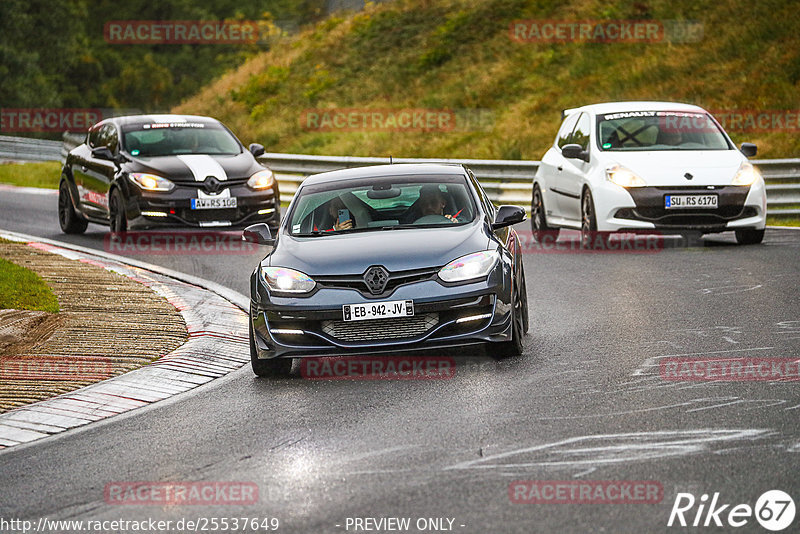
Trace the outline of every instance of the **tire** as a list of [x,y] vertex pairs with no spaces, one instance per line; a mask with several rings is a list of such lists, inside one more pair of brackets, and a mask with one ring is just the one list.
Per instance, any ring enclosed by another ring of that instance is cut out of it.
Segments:
[[523,352],[523,337],[526,330],[527,302],[527,295],[523,301],[520,297],[518,292],[514,299],[514,305],[512,309],[512,340],[498,343],[493,346],[494,350],[489,352],[493,352],[495,357],[502,358],[520,356]]
[[128,222],[124,207],[125,206],[123,197],[119,189],[115,188],[112,192],[109,204],[109,210],[110,228],[112,233],[123,233],[128,231]]
[[553,236],[553,241],[557,240],[560,229],[548,226],[546,220],[546,211],[544,206],[542,194],[537,183],[533,190],[531,208],[531,228],[533,237],[536,241],[541,243],[543,236],[550,234]]
[[600,249],[607,247],[609,236],[609,232],[598,232],[593,198],[590,190],[586,189],[581,201],[581,248],[586,249]]
[[69,234],[80,234],[85,232],[88,225],[88,221],[81,219],[75,211],[72,202],[68,184],[66,180],[62,180],[59,187],[58,208],[58,214],[59,222],[62,232]]
[[765,234],[765,229],[758,230],[754,229],[743,229],[739,230],[735,230],[735,235],[737,243],[741,245],[747,245],[758,244],[762,242]]
[[[252,324],[249,324],[249,336],[251,363],[252,369],[256,376],[266,378],[272,378],[285,377],[289,375],[292,369],[293,359],[289,358],[263,359],[259,359],[256,349]],[[250,323],[249,317],[247,322]]]

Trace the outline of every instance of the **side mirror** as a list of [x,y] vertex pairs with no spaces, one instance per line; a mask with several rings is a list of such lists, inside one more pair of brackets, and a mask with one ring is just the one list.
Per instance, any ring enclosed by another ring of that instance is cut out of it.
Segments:
[[495,230],[515,224],[525,221],[526,215],[525,209],[519,206],[511,205],[503,205],[498,208],[494,222],[491,229]]
[[269,227],[264,223],[259,223],[246,227],[243,231],[243,240],[249,242],[261,245],[267,245],[271,246],[275,244],[275,240],[272,236]]
[[563,146],[561,150],[562,154],[565,158],[572,159],[579,159],[588,162],[589,160],[589,155],[588,151],[584,150],[580,145],[576,144],[568,144]]
[[750,143],[742,143],[740,151],[748,158],[753,157],[757,154],[757,145]]
[[105,146],[101,146],[99,147],[95,147],[91,149],[91,153],[93,158],[114,161],[114,156],[110,150]]
[[249,150],[254,157],[257,157],[262,155],[265,153],[265,149],[263,145],[256,143],[251,143],[249,146]]

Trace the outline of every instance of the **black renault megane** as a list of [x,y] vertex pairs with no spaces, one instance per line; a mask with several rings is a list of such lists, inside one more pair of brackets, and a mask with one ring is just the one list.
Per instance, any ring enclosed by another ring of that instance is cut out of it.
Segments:
[[254,159],[265,152],[263,146],[253,143],[248,149],[219,121],[207,117],[184,115],[141,115],[105,119],[89,129],[85,142],[69,152],[62,172],[58,205],[60,226],[65,233],[82,233],[90,222],[110,225],[112,232],[123,232],[129,229],[177,225],[195,227],[240,227],[258,222],[277,228],[280,218],[280,205],[278,185],[272,172]]
[[525,210],[517,206],[494,206],[470,170],[458,165],[412,164],[366,167],[328,172],[308,177],[299,188],[276,235],[264,223],[247,227],[242,235],[245,240],[274,247],[251,276],[250,343],[253,371],[260,376],[288,374],[296,357],[358,354],[386,355],[403,351],[477,344],[485,346],[490,355],[514,355],[522,352],[522,338],[528,328],[528,310],[524,272],[518,237],[511,225],[525,220]]

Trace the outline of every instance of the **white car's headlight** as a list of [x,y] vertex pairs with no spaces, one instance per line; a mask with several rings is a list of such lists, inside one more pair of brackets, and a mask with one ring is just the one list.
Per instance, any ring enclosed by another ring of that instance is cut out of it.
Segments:
[[450,262],[439,271],[438,276],[445,282],[459,282],[486,277],[500,259],[499,253],[495,250],[487,250],[466,255],[458,258]]
[[760,173],[750,162],[743,162],[739,168],[730,185],[743,186],[747,186],[751,185],[761,177]]
[[628,188],[631,187],[641,187],[646,186],[646,182],[639,176],[628,168],[618,164],[614,164],[606,170],[606,176],[608,180],[617,185]]
[[174,183],[167,179],[153,174],[143,173],[131,173],[128,176],[131,181],[143,190],[150,191],[166,192],[171,190],[175,187]]
[[254,190],[261,190],[273,186],[275,179],[272,171],[265,169],[255,173],[248,179],[247,184],[248,187]]
[[313,290],[315,286],[314,280],[302,272],[287,268],[281,267],[271,267],[261,266],[262,275],[266,283],[270,290],[278,292],[291,293],[307,293]]

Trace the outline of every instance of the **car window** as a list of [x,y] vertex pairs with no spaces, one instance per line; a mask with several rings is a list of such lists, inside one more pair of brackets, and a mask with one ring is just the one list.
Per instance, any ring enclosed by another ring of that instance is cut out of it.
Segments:
[[99,139],[99,146],[106,146],[112,153],[116,153],[118,148],[118,138],[115,126],[109,122],[100,130]]
[[590,116],[586,113],[581,113],[580,117],[574,130],[570,136],[568,144],[579,144],[585,151],[588,147],[590,136]]
[[569,142],[570,137],[579,115],[580,114],[574,113],[564,120],[560,128],[556,138],[556,146],[560,149]]
[[238,154],[243,150],[234,136],[220,124],[180,122],[173,123],[155,123],[128,125],[123,128],[123,146],[132,156],[149,157],[190,154],[233,155]]
[[658,111],[634,111],[613,113],[598,115],[597,136],[599,148],[605,151],[634,151],[638,150],[655,151],[678,150],[726,150],[732,148],[721,129],[711,116],[705,113],[693,112]]
[[89,130],[88,139],[88,144],[90,148],[94,148],[102,145],[98,144],[100,136],[100,132],[103,126],[94,126]]
[[[472,222],[477,211],[463,176],[449,176],[408,176],[380,177],[362,180],[349,180],[302,187],[298,192],[289,216],[289,226],[291,235],[318,235],[322,232],[347,231],[378,231],[389,228],[452,226]],[[334,227],[343,216],[343,221],[351,220],[351,228],[341,229]]]

